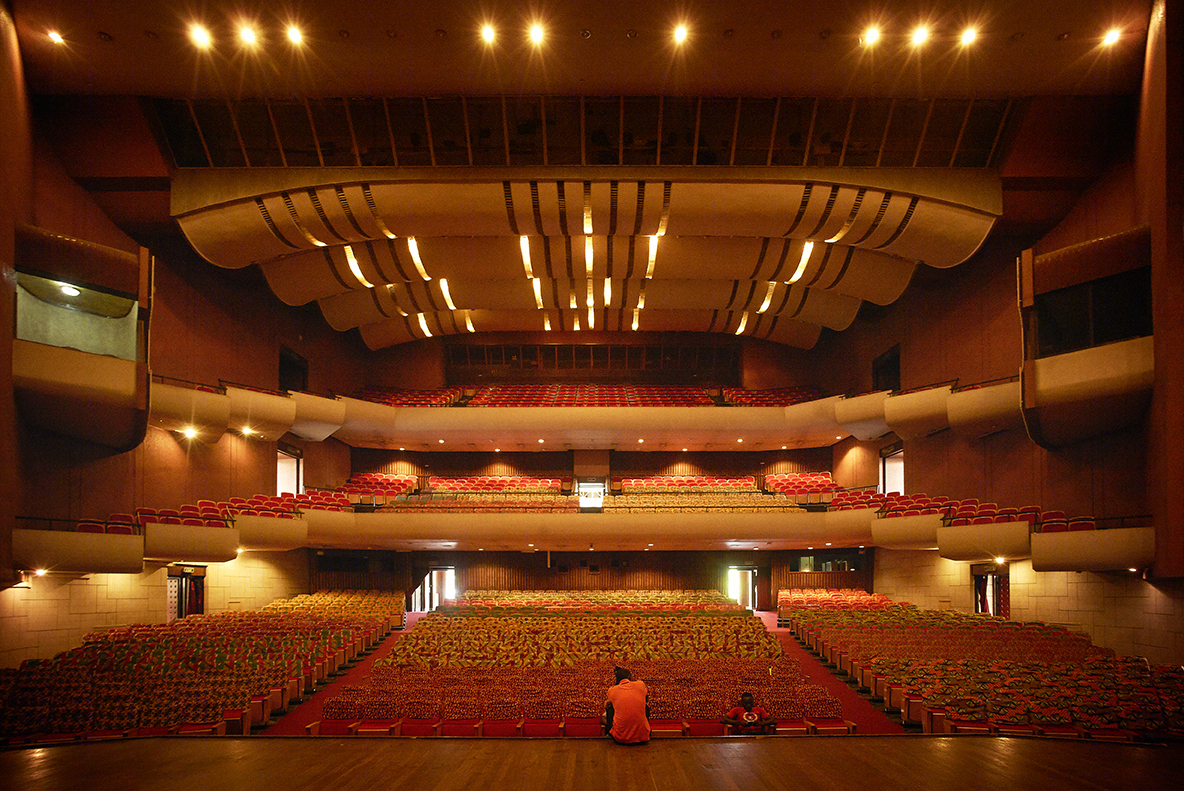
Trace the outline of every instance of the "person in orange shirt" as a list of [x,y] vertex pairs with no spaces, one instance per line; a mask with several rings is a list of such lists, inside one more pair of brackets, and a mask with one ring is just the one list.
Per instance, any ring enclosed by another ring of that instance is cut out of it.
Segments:
[[648,691],[644,682],[632,680],[630,670],[619,666],[614,668],[616,684],[607,690],[607,700],[604,720],[610,737],[619,744],[643,744],[648,742],[650,737],[650,727],[647,714]]

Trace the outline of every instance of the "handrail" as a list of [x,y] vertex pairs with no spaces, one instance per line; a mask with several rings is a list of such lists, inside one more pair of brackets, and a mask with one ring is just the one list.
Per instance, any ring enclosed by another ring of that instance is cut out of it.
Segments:
[[955,392],[962,392],[967,390],[974,389],[1000,383],[1018,381],[1020,377],[1018,373],[1013,375],[1005,377],[1001,377],[963,385],[956,386],[954,389]]
[[225,393],[225,388],[219,385],[211,385],[178,378],[165,376],[153,373],[152,376],[152,381],[164,384],[176,384],[191,389],[212,392]]

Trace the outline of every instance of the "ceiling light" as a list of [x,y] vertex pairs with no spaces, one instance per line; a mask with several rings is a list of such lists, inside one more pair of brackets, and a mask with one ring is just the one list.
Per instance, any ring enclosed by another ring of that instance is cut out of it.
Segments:
[[438,442],[440,444],[442,444],[446,441],[443,439],[439,439]]
[[804,243],[803,248],[798,265],[794,273],[786,283],[791,284],[796,283],[802,277],[810,259],[814,246],[814,242],[808,241]]
[[766,295],[763,302],[757,312],[758,314],[762,314],[769,308],[776,287],[776,283],[772,281],[769,281]]
[[361,284],[365,287],[370,288],[374,287],[363,275],[352,248],[350,245],[344,245],[344,251],[350,271]]
[[588,329],[595,329],[594,314],[594,308],[589,306],[588,311]]
[[240,433],[245,436],[250,436],[255,432],[249,427],[245,426],[241,428]]
[[425,336],[429,338],[433,336],[428,326],[425,315],[422,313],[417,314],[418,318],[418,322]]
[[56,31],[50,31],[48,34],[49,39],[53,42],[57,44],[63,44],[64,40],[60,33]]
[[470,311],[466,310],[465,313],[465,319],[466,329],[471,333],[475,333],[476,331],[472,321]]
[[539,438],[538,443],[544,443],[544,439],[540,439]]
[[911,43],[915,46],[923,45],[928,40],[929,34],[929,29],[925,26],[919,26],[913,30],[911,37]]
[[1133,572],[1137,572],[1137,569],[1135,568],[1128,568],[1128,571]]
[[594,306],[594,298],[593,294],[594,288],[593,281],[589,278],[586,282],[586,307],[590,308]]
[[73,286],[66,284],[61,284],[61,291],[65,296],[75,297],[80,295],[80,290]]
[[861,38],[861,42],[866,46],[874,45],[879,39],[881,34],[879,28],[874,26],[871,26],[865,30]]
[[640,443],[644,443],[644,439],[640,438],[638,440],[639,445]]
[[737,443],[742,443],[743,441],[743,439],[742,438],[738,438],[737,441]]
[[689,449],[686,448],[682,448],[682,451],[685,452]]
[[648,546],[652,547],[655,545],[652,543],[648,543]]
[[544,328],[547,332],[552,330],[549,314],[544,313]]
[[488,43],[492,43],[495,39],[495,29],[490,25],[485,25],[481,31],[482,38]]
[[402,447],[399,448],[400,451],[404,451],[406,449]]
[[579,318],[578,314],[573,317],[573,331],[580,331],[580,325]]
[[450,295],[447,280],[442,277],[439,281],[443,297],[448,308],[455,311],[457,309]]
[[35,575],[41,577],[39,576],[44,576],[47,572],[46,573],[46,569],[40,568],[34,571]]
[[190,27],[190,36],[195,45],[201,48],[207,48],[211,45],[212,41],[210,34],[207,29],[200,25],[195,24]]
[[836,440],[839,440],[843,438],[840,436],[836,436]]
[[289,26],[286,32],[288,39],[295,44],[300,44],[302,41],[302,33],[296,26]]
[[687,29],[685,25],[680,25],[675,28],[673,35],[675,42],[680,44],[686,41],[688,33]]
[[996,557],[994,562],[998,565],[1001,565],[1005,563],[1005,558],[1001,557]]
[[248,45],[253,45],[257,43],[257,38],[253,29],[249,27],[243,27],[240,31],[240,38],[242,42]]
[[532,286],[535,298],[537,308],[541,310],[544,308],[541,292],[541,280],[538,278],[532,278]]
[[633,331],[638,331],[640,308],[635,308],[633,312],[633,318],[631,327]]
[[520,244],[521,254],[527,278],[533,278],[534,276],[532,271],[530,254],[529,237],[524,235],[520,237]]
[[656,260],[656,255],[659,237],[654,235],[649,237],[649,253],[647,269],[644,279],[652,279]]
[[478,551],[483,551],[483,548],[478,548]]
[[807,548],[808,550],[812,550],[815,548],[812,546],[808,546]]
[[537,45],[542,42],[544,35],[544,31],[541,25],[537,24],[533,24],[530,29],[529,34],[531,41]]
[[1103,45],[1110,46],[1118,42],[1121,34],[1119,29],[1115,28],[1108,31],[1103,39]]
[[413,237],[407,237],[407,245],[414,264],[419,274],[425,282],[432,279],[426,272],[422,263],[416,239]]
[[181,430],[182,435],[189,439],[192,439],[196,437],[197,433],[196,429],[192,427],[187,427]]
[[781,449],[787,449],[787,446],[783,445],[782,447],[781,445]]
[[496,453],[500,453],[501,451],[501,449],[499,448],[495,448],[494,452]]
[[604,307],[611,307],[612,295],[611,279],[606,278],[604,284]]
[[585,252],[586,274],[589,278],[592,276],[594,259],[593,252],[593,242],[591,236],[586,236],[585,241]]
[[826,542],[825,546],[831,546],[832,544],[832,542]]
[[534,547],[534,544],[532,543],[528,543],[529,548],[530,547]]
[[968,28],[962,32],[960,41],[962,45],[965,46],[972,44],[977,38],[977,31],[973,28]]
[[748,312],[744,311],[740,322],[735,334],[739,335],[743,334],[747,324],[748,316]]

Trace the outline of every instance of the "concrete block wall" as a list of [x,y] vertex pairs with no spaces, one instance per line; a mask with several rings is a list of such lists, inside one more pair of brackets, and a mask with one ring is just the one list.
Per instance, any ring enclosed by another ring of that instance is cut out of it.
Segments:
[[[1094,644],[1112,649],[1120,655],[1141,656],[1156,664],[1184,664],[1184,579],[1149,582],[1130,572],[1035,572],[1027,559],[1009,564],[1011,620],[1062,624],[1089,634]],[[966,612],[973,612],[972,582],[968,563],[945,560],[934,551],[896,551],[877,549],[873,589],[897,601],[907,601],[926,609],[950,608]]]
[[[154,563],[139,574],[48,575],[29,579],[29,587],[0,590],[0,667],[17,667],[24,659],[47,658],[81,644],[84,634],[133,623],[160,623],[166,619],[167,569]],[[308,570],[307,549],[288,552],[246,552],[232,562],[208,565],[205,592],[206,613],[258,609],[274,600],[308,592]]]

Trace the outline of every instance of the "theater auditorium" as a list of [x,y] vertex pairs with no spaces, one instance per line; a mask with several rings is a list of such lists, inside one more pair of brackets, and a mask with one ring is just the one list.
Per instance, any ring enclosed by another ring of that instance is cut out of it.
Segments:
[[[1177,2],[697,3],[185,3],[4,0],[0,6],[0,446],[0,771],[29,788],[60,787],[86,773],[99,788],[143,782],[146,765],[214,787],[264,787],[283,773],[298,785],[565,785],[914,787],[955,784],[1169,788],[1184,726],[1184,213],[1181,10]],[[649,684],[653,741],[630,750],[601,737],[599,714],[617,663]],[[778,720],[768,735],[735,735],[718,720],[746,690]],[[869,731],[857,704],[892,726]]]

